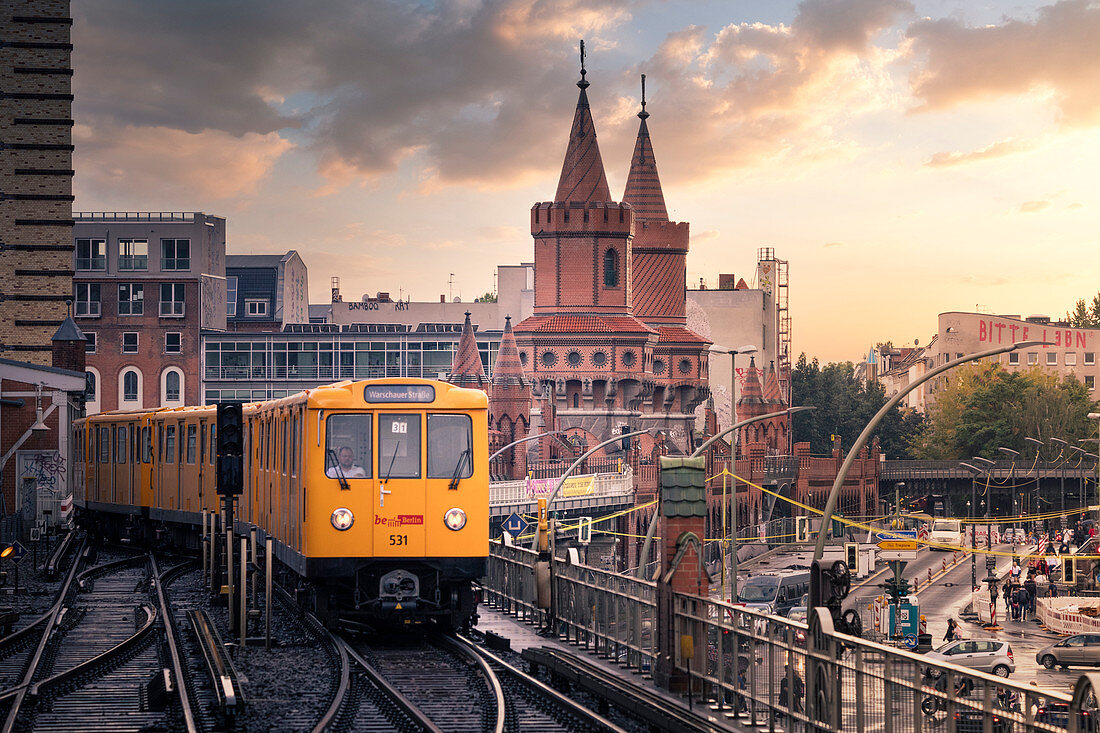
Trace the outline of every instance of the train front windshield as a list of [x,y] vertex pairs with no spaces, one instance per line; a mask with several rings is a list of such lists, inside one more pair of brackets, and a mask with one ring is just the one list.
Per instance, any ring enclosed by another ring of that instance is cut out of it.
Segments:
[[762,581],[751,581],[742,587],[738,596],[738,601],[746,603],[766,603],[774,601],[777,597],[778,585],[778,580]]

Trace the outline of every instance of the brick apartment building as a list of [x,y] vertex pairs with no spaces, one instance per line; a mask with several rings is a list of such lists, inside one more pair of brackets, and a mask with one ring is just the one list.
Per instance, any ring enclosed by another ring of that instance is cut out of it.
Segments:
[[202,329],[226,329],[225,219],[200,213],[111,212],[76,214],[73,231],[74,315],[87,340],[87,369],[95,383],[87,404],[89,412],[198,404]]
[[65,317],[71,293],[72,162],[71,21],[68,0],[39,0],[25,3],[6,0],[0,4],[0,85],[4,93],[0,97],[0,219],[0,353],[3,357],[41,365],[51,364],[51,338]]

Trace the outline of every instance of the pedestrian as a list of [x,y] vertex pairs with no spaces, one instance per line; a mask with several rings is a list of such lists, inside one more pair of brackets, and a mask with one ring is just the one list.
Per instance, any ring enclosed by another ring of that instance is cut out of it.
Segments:
[[944,637],[944,641],[951,642],[960,638],[956,621],[952,618],[949,618],[948,623],[947,630]]
[[1029,614],[1034,615],[1035,611],[1035,606],[1037,591],[1037,583],[1033,576],[1029,575],[1028,579],[1024,582],[1024,587],[1027,594],[1027,610]]
[[1018,560],[1014,558],[1010,572],[1010,576],[1013,582],[1017,582],[1019,580],[1021,573],[1021,569]]
[[1023,621],[1027,621],[1028,605],[1028,594],[1026,589],[1022,586],[1018,586],[1016,593],[1016,600],[1015,604],[1018,608],[1019,614],[1018,620]]

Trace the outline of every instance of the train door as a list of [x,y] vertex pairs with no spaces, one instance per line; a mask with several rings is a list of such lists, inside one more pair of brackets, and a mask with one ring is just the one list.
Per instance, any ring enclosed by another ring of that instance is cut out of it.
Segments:
[[207,443],[207,421],[203,419],[199,421],[199,454],[197,472],[198,488],[198,510],[205,509],[205,480],[209,472],[206,467]]
[[129,482],[129,493],[127,499],[127,504],[132,507],[136,504],[135,496],[140,478],[140,422],[136,420],[129,424],[128,444],[129,446],[129,457],[128,470],[130,479]]
[[384,412],[377,414],[377,460],[374,511],[375,515],[374,554],[378,556],[423,556],[425,548],[424,517],[426,497],[426,487],[422,457],[424,421],[422,413],[404,412]]
[[183,503],[182,488],[184,479],[185,449],[186,442],[185,437],[186,429],[183,420],[178,420],[176,424],[178,440],[175,458],[176,460],[174,475],[175,477],[175,509],[179,510],[183,510]]

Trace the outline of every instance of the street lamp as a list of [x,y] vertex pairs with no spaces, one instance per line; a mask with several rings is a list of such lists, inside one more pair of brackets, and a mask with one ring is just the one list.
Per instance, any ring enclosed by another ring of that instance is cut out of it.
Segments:
[[[1010,474],[1011,490],[1013,499],[1014,529],[1019,529],[1019,520],[1020,512],[1018,509],[1015,479],[1015,464],[1016,460],[1019,456],[1019,452],[1013,449],[1004,447],[998,447],[997,450],[1009,456],[1011,460],[1010,467]],[[1014,536],[1014,540],[1019,538]]]
[[961,466],[971,472],[971,499],[967,503],[971,534],[971,564],[972,594],[977,586],[976,575],[976,526],[974,523],[974,512],[976,509],[976,483],[977,475],[981,473],[983,469],[968,463],[962,462]]
[[1060,503],[1061,521],[1065,521],[1066,517],[1065,512],[1065,472],[1067,456],[1065,451],[1068,446],[1067,441],[1056,437],[1051,437],[1050,442],[1059,446],[1059,455],[1061,459],[1060,466]]
[[[1033,507],[1030,513],[1033,517],[1041,514],[1040,505],[1041,494],[1040,489],[1040,482],[1041,478],[1040,474],[1039,463],[1041,459],[1041,451],[1045,444],[1039,439],[1028,436],[1023,439],[1036,446],[1036,460],[1034,465],[1036,469],[1035,486],[1033,500]],[[1038,524],[1039,519],[1032,519],[1033,524]]]
[[[1085,489],[1086,479],[1083,468],[1079,473],[1079,507],[1083,510],[1086,505],[1085,498],[1086,498]],[[1079,447],[1075,446],[1069,446],[1071,450],[1080,455],[1080,466],[1084,459],[1093,455]]]
[[[959,365],[983,358],[1039,345],[1053,345],[1052,342],[1038,341],[1022,341],[1014,344],[999,347],[959,357],[929,371],[893,395],[872,418],[864,428],[849,451],[834,482],[827,500],[822,519],[822,526],[828,526],[835,511],[845,479],[857,455],[869,439],[872,432],[887,414],[909,393],[926,382]],[[813,560],[820,560],[824,552],[825,532],[819,532]],[[820,599],[811,599],[811,606],[821,606]]]
[[996,560],[992,553],[992,536],[990,514],[992,497],[989,491],[989,481],[991,470],[997,465],[993,460],[977,456],[972,459],[973,463],[983,466],[986,476],[985,516],[987,531],[987,544],[986,562],[987,576],[985,580],[989,587],[991,603],[995,603],[994,593],[997,579],[995,573]]
[[[712,345],[709,349],[711,353],[725,353],[731,355],[731,382],[730,386],[731,418],[730,425],[737,423],[736,410],[736,387],[737,383],[736,372],[736,354],[752,354],[758,351],[756,345],[746,344],[734,349],[717,345]],[[737,442],[736,433],[731,442],[733,448],[731,452],[731,460],[736,460],[736,446]]]
[[[1097,440],[1098,448],[1098,453],[1097,468],[1098,474],[1097,478],[1098,482],[1098,497],[1100,497],[1100,422],[1098,422],[1098,436]],[[1100,421],[1100,413],[1088,413],[1087,418],[1092,420],[1096,420]]]

